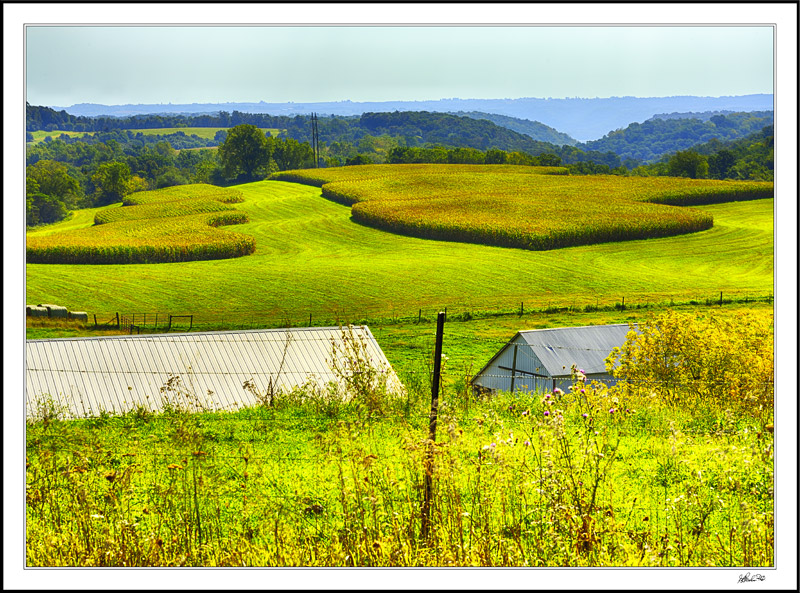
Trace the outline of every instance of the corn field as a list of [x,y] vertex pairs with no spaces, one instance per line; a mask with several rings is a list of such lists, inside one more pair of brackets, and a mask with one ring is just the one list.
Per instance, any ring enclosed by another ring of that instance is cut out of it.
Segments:
[[323,195],[332,200],[352,207],[353,220],[392,232],[431,239],[457,241],[539,250],[608,242],[671,236],[705,230],[713,226],[713,216],[699,210],[673,207],[773,197],[773,184],[766,182],[738,182],[657,177],[651,178],[609,176],[567,176],[557,167],[487,166],[476,165],[378,165],[358,167],[281,173],[272,178],[321,186]]
[[241,224],[249,221],[247,214],[226,204],[243,200],[240,191],[198,184],[133,194],[127,198],[122,207],[106,209],[95,215],[95,225],[40,237],[27,237],[27,259],[28,263],[99,264],[159,263],[231,258],[252,254],[255,249],[255,239],[249,236],[216,228],[225,225]]

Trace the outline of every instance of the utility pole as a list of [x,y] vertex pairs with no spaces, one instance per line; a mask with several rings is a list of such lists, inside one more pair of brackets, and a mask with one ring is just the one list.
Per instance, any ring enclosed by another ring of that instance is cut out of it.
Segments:
[[312,150],[314,154],[315,162],[315,167],[319,167],[320,154],[319,147],[318,125],[318,121],[316,113],[312,113],[311,117],[312,129]]

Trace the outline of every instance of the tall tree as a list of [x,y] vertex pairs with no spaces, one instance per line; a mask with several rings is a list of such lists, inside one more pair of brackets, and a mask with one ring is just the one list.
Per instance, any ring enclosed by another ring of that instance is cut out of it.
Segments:
[[724,179],[729,176],[729,171],[736,161],[736,156],[731,150],[725,149],[721,149],[715,154],[710,155],[708,159],[709,175],[716,179]]
[[116,162],[105,163],[99,166],[96,173],[91,177],[96,189],[96,201],[97,205],[105,205],[121,201],[126,194],[130,192],[131,171],[126,163]]
[[253,179],[258,169],[267,165],[270,157],[267,140],[263,132],[254,125],[246,124],[240,124],[229,130],[224,142],[218,149],[219,158],[225,176],[230,179],[236,178],[240,175],[244,175],[248,179]]
[[668,161],[668,171],[670,176],[696,178],[701,178],[706,176],[708,172],[709,166],[706,158],[694,151],[690,150],[676,152]]
[[498,149],[493,148],[486,151],[485,158],[485,164],[505,164],[507,161],[507,155],[506,151]]
[[300,143],[292,138],[284,139],[278,138],[274,144],[274,160],[281,171],[284,170],[312,167],[314,164],[314,156],[312,148],[308,142]]
[[65,164],[52,160],[44,159],[26,167],[26,193],[30,194],[39,193],[49,196],[63,202],[69,208],[79,206],[83,196],[79,181],[68,173],[68,168]]

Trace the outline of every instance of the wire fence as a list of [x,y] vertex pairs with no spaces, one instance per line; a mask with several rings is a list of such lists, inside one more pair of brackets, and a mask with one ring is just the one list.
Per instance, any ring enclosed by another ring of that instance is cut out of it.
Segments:
[[[498,296],[490,300],[459,302],[421,301],[415,309],[399,308],[383,305],[349,307],[333,306],[313,306],[290,308],[265,308],[257,310],[240,308],[208,309],[201,311],[112,311],[100,311],[89,314],[88,326],[96,328],[113,328],[132,333],[146,331],[210,331],[218,329],[232,330],[303,327],[327,327],[351,324],[393,324],[430,323],[434,321],[438,312],[445,311],[448,321],[459,321],[504,316],[529,316],[565,313],[636,310],[662,306],[773,303],[773,294],[760,291],[729,290],[695,295],[663,293],[651,293],[644,296],[588,295],[565,302],[557,299],[534,296],[527,302],[516,296]],[[28,323],[46,325],[49,318],[31,318]]]

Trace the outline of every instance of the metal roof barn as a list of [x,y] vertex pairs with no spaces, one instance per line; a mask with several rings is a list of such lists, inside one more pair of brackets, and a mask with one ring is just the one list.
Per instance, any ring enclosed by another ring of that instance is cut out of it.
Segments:
[[192,410],[234,410],[259,404],[257,396],[243,385],[248,381],[259,393],[288,391],[304,385],[326,391],[331,382],[343,388],[342,373],[336,373],[333,367],[347,368],[347,354],[356,344],[362,357],[371,361],[372,367],[385,376],[389,393],[399,393],[403,387],[367,325],[349,328],[336,327],[238,331],[30,340],[26,341],[26,412],[28,419],[40,416],[44,406],[50,405],[66,418],[97,416],[101,413],[119,414],[142,407],[153,412],[163,411],[165,404]]
[[613,348],[622,346],[630,329],[628,324],[604,325],[519,331],[472,379],[473,388],[495,391],[548,391],[557,387],[566,391],[572,383],[572,366],[584,371],[588,380],[599,380],[611,385],[617,381],[606,371],[605,360]]

